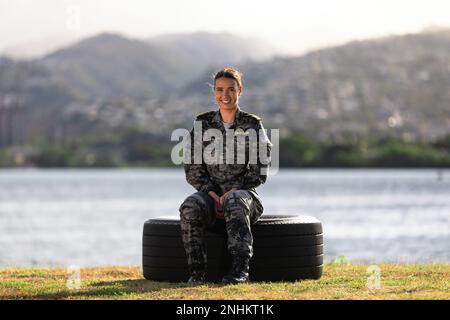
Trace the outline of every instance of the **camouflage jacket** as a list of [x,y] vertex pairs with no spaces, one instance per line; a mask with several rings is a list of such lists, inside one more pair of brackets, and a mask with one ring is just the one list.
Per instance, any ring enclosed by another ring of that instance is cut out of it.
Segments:
[[[220,196],[232,188],[243,189],[250,191],[257,202],[262,207],[260,199],[255,189],[266,181],[268,174],[263,172],[268,169],[270,162],[271,144],[262,125],[261,118],[238,108],[234,122],[227,131],[223,124],[219,110],[206,112],[198,115],[194,123],[194,126],[201,124],[201,132],[202,136],[207,129],[217,129],[217,133],[220,131],[223,144],[223,148],[220,156],[224,160],[211,163],[206,162],[203,155],[204,150],[215,140],[214,138],[209,141],[195,141],[194,132],[194,127],[191,131],[191,154],[187,156],[192,160],[184,165],[186,179],[196,190],[205,192],[214,191]],[[231,164],[227,161],[226,140],[233,138],[234,151],[232,155],[233,159]],[[195,144],[202,153],[201,163],[194,163],[194,152]],[[261,161],[259,151],[260,147],[265,147],[267,156],[266,161]],[[242,154],[245,146],[245,162],[237,161],[238,154]],[[251,161],[250,153],[250,149],[254,150],[257,157],[256,161]],[[257,132],[256,139],[251,140],[246,133]],[[243,135],[241,139],[237,139],[239,135]],[[242,139],[245,138],[245,143]]]

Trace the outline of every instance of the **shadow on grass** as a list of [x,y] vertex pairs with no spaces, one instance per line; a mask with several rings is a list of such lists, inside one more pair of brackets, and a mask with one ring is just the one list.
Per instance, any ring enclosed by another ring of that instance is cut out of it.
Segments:
[[170,282],[159,282],[143,279],[132,279],[128,280],[122,280],[104,281],[92,282],[87,285],[83,286],[83,283],[79,290],[68,290],[45,294],[37,294],[28,298],[33,299],[103,299],[126,299],[128,295],[132,299],[131,295],[136,294],[142,294],[162,291],[168,289],[188,289],[206,285],[216,287],[220,287],[224,284],[209,282],[205,284],[190,284],[183,282],[174,283]]

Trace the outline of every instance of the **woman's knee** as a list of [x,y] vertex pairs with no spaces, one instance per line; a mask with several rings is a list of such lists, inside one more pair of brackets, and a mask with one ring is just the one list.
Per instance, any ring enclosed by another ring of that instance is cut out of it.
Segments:
[[237,191],[230,192],[224,201],[224,205],[223,203],[225,213],[227,212],[234,211],[239,210],[237,211],[242,211],[245,213],[249,213],[251,203],[252,199],[250,194],[245,190],[235,190]]
[[181,220],[200,220],[204,219],[207,209],[207,204],[205,200],[200,196],[196,194],[193,194],[185,199],[179,208],[180,216]]

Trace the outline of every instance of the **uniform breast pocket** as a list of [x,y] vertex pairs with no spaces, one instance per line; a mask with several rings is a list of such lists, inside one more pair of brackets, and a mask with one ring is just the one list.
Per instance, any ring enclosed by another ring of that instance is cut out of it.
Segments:
[[203,154],[202,154],[204,162],[208,165],[213,165],[222,164],[224,155],[223,154],[222,145],[220,144],[220,140],[216,142],[213,140],[211,141],[207,141],[203,142]]

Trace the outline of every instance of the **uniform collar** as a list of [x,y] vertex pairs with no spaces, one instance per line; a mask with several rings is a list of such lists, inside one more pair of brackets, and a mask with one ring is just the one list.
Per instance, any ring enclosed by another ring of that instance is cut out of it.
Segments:
[[[237,111],[235,115],[234,125],[237,126],[241,123],[242,115],[242,111],[238,105]],[[217,123],[218,124],[223,125],[222,119],[220,113],[220,109],[218,109],[213,117],[212,121]]]

